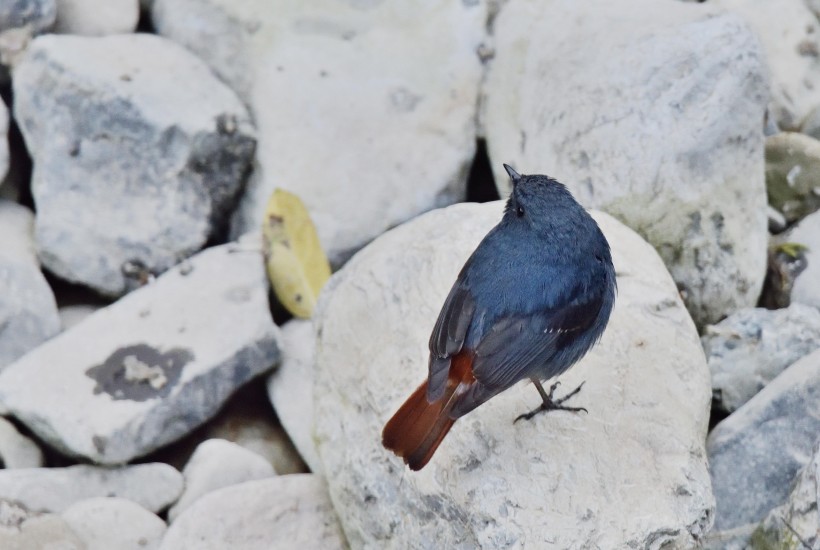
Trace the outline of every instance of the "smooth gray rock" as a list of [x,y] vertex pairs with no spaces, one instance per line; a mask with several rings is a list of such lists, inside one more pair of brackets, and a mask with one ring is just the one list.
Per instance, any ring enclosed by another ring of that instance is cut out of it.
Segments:
[[431,2],[423,3],[319,0],[312,2],[279,2],[273,10],[268,0],[156,0],[152,16],[159,32],[196,52],[243,97],[253,113],[259,130],[258,164],[231,224],[234,237],[259,227],[270,193],[279,186],[298,195],[305,203],[317,228],[322,245],[335,265],[347,259],[350,254],[387,229],[425,211],[461,200],[465,193],[466,178],[475,153],[477,99],[483,71],[477,50],[486,38],[487,1]]
[[713,401],[721,410],[731,412],[740,407],[791,364],[820,347],[820,310],[800,304],[792,304],[789,308],[774,310],[750,308],[737,311],[716,325],[707,326],[702,341],[712,375]]
[[185,479],[185,489],[179,499],[168,511],[168,519],[171,523],[185,510],[203,495],[228,486],[248,481],[270,477],[277,475],[269,461],[257,454],[229,441],[218,439],[209,439],[199,445],[182,472]]
[[724,530],[762,520],[771,509],[784,503],[788,497],[792,481],[797,473],[809,460],[814,443],[820,431],[820,350],[816,350],[789,367],[749,401],[713,429],[708,438],[707,445],[713,488],[717,504],[715,522],[715,530]]
[[607,214],[593,213],[612,247],[619,289],[611,321],[599,345],[561,379],[565,391],[587,382],[573,404],[588,406],[589,414],[549,414],[514,424],[512,419],[541,402],[531,384],[519,384],[459,420],[425,469],[414,473],[380,444],[383,425],[428,373],[428,338],[444,299],[464,262],[480,240],[502,216],[502,201],[486,204],[463,204],[425,214],[383,235],[356,255],[324,288],[316,314],[315,437],[334,505],[352,548],[435,548],[522,547],[567,549],[598,548],[685,548],[694,546],[710,527],[713,505],[704,446],[710,398],[709,373],[696,330],[660,257],[643,239]]
[[26,208],[10,201],[0,200],[0,371],[7,366],[60,331],[60,323],[55,298],[41,271],[35,254],[33,234],[34,220],[33,214]]
[[185,511],[170,527],[160,547],[164,550],[223,550],[227,548],[246,550],[266,550],[278,548],[342,550],[347,547],[328,495],[324,478],[310,474],[295,474],[248,482],[224,488],[205,495]]
[[0,464],[2,464],[2,468],[10,469],[29,468],[37,468],[44,466],[44,459],[43,454],[37,444],[27,437],[21,434],[11,422],[4,418],[0,417]]
[[41,468],[0,470],[0,501],[15,502],[33,512],[61,512],[76,502],[94,497],[111,496],[126,498],[153,512],[161,511],[175,501],[182,492],[183,478],[179,471],[166,464],[158,463],[149,463],[115,468],[107,468],[85,465],[79,465],[62,468]]
[[807,264],[805,269],[799,274],[794,282],[791,295],[791,301],[812,306],[820,309],[820,212],[816,212],[806,217],[784,235],[779,236],[780,240],[784,242],[798,243],[807,247],[804,252]]
[[[104,294],[116,297],[199,250],[226,219],[243,187],[256,144],[247,111],[235,94],[215,77],[203,62],[172,41],[146,34],[91,37],[50,35],[36,38],[14,70],[15,114],[33,160],[32,191],[37,207],[36,237],[42,263],[62,278],[87,285]],[[136,272],[130,278],[124,271]]]
[[315,367],[315,336],[313,323],[309,320],[293,319],[282,327],[282,361],[278,368],[268,378],[267,389],[271,402],[282,425],[312,473],[321,473],[323,468],[316,449],[316,442],[313,436],[314,407],[313,390]]
[[167,529],[165,522],[156,515],[130,500],[115,497],[109,498],[99,497],[80,501],[72,505],[61,514],[62,518],[85,544],[85,550],[153,550],[159,547],[161,540]]
[[813,549],[820,548],[820,444],[816,444],[809,462],[797,475],[786,503],[774,509],[767,515],[751,538],[755,548]]
[[9,30],[28,26],[34,34],[39,34],[48,30],[53,26],[56,18],[56,0],[4,0],[0,5],[0,33]]
[[185,435],[217,413],[229,396],[247,381],[271,368],[279,360],[278,331],[270,316],[267,297],[268,285],[260,252],[240,251],[230,244],[206,250],[159,277],[154,283],[135,291],[54,338],[0,373],[0,401],[19,419],[43,439],[67,454],[81,456],[102,464],[120,464],[146,454]]
[[102,3],[97,0],[57,0],[57,16],[54,28],[54,33],[93,36],[131,33],[136,29],[140,10],[139,0],[106,0]]
[[489,155],[502,198],[507,194],[509,183],[501,162],[508,163],[522,173],[546,173],[567,184],[582,204],[606,211],[636,230],[658,250],[681,290],[687,307],[698,325],[715,322],[738,308],[755,306],[765,274],[767,231],[762,122],[768,98],[765,61],[755,36],[737,15],[716,15],[711,3],[697,4],[651,0],[605,0],[541,2],[509,0],[493,23],[495,51],[484,88],[483,117]]

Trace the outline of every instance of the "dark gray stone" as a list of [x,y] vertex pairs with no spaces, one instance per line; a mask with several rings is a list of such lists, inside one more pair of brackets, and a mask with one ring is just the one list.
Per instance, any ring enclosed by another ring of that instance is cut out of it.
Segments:
[[717,504],[715,522],[715,530],[726,530],[763,519],[770,510],[786,501],[795,475],[809,460],[813,445],[820,431],[820,350],[816,350],[789,367],[753,398],[714,428],[708,437],[707,445],[713,489]]

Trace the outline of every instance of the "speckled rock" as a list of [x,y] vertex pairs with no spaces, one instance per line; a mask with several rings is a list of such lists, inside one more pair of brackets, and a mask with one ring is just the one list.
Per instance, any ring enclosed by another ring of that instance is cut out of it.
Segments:
[[501,218],[502,203],[464,204],[426,214],[383,235],[359,253],[332,278],[323,292],[315,318],[318,333],[315,385],[315,435],[334,505],[352,548],[426,548],[527,547],[564,549],[692,547],[709,528],[713,506],[704,447],[710,396],[709,374],[696,330],[661,259],[649,244],[607,214],[593,214],[612,246],[619,290],[612,318],[600,344],[561,379],[566,389],[587,381],[575,403],[588,406],[589,415],[551,414],[514,424],[512,419],[539,403],[537,392],[527,384],[517,385],[459,420],[426,468],[415,474],[380,444],[385,421],[427,374],[428,337],[444,299],[466,258],[486,232]]
[[755,306],[765,274],[767,227],[762,124],[768,96],[765,61],[756,37],[737,15],[715,15],[714,1],[703,4],[649,0],[605,0],[541,2],[509,0],[494,21],[495,52],[484,90],[484,130],[497,182],[504,197],[508,183],[501,162],[509,163],[522,173],[547,173],[569,186],[582,204],[607,211],[637,231],[658,250],[683,294],[686,305],[698,325],[712,323],[738,308]]
[[820,347],[820,310],[800,304],[794,304],[786,309],[770,310],[759,308],[750,308],[737,311],[718,324],[706,327],[702,341],[712,375],[713,403],[722,410],[732,412],[745,403],[792,363]]
[[61,514],[62,518],[68,525],[83,541],[85,550],[154,550],[158,547],[167,528],[165,522],[157,516],[130,500],[115,497],[109,498],[98,497],[81,501],[72,505]]
[[[64,279],[86,285],[106,295],[119,296],[199,250],[225,221],[243,187],[256,144],[247,110],[233,92],[219,81],[202,61],[171,41],[147,34],[94,37],[50,35],[36,38],[14,70],[15,114],[33,160],[32,193],[37,207],[36,236],[40,257],[46,267]],[[158,74],[173,74],[175,78],[154,78]]]
[[53,26],[56,18],[56,0],[6,0],[0,4],[0,33],[12,29],[16,29],[28,26],[34,34],[39,34],[48,30]]
[[789,495],[792,481],[797,473],[810,459],[813,445],[820,431],[820,349],[794,363],[744,405],[716,426],[709,435],[707,447],[716,503],[715,530],[726,530],[762,520],[771,509],[784,503]]

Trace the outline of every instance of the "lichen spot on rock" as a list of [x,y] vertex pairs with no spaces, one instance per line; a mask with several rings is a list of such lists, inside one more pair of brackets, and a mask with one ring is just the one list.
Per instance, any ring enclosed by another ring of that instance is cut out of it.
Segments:
[[116,400],[144,401],[148,399],[167,396],[178,381],[184,366],[195,359],[193,353],[189,349],[176,348],[163,352],[147,344],[137,344],[116,349],[102,364],[90,367],[85,374],[95,380],[97,384],[94,390],[95,394],[106,393]]

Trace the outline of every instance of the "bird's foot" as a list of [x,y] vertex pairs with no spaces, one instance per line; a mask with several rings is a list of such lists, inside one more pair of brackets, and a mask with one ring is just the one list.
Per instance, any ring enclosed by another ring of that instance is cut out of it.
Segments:
[[553,399],[554,394],[561,382],[556,381],[550,388],[549,394],[544,390],[539,380],[532,380],[542,398],[542,404],[537,408],[527,413],[519,415],[514,421],[514,423],[522,419],[528,420],[540,413],[552,410],[563,410],[573,412],[588,412],[586,408],[582,407],[573,407],[565,406],[562,404],[578,393],[579,393],[585,382],[583,382],[571,392],[564,396],[558,399]]

